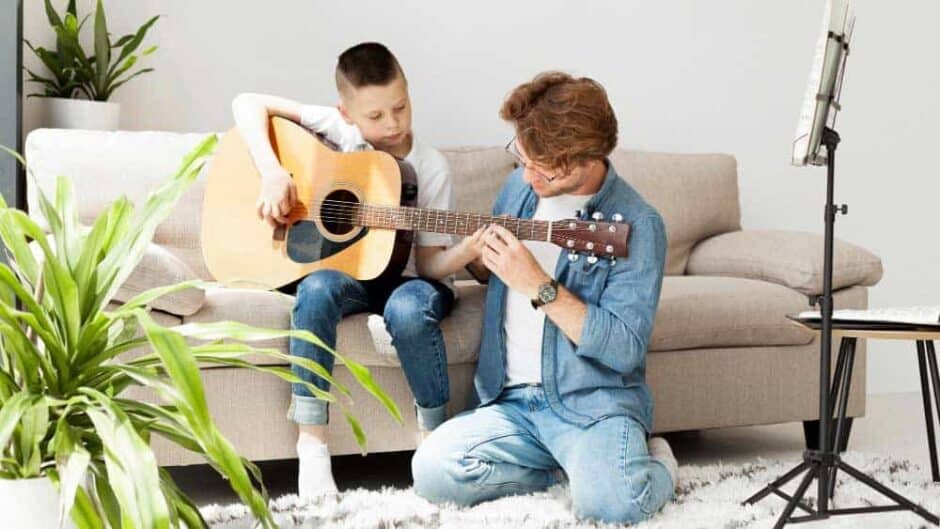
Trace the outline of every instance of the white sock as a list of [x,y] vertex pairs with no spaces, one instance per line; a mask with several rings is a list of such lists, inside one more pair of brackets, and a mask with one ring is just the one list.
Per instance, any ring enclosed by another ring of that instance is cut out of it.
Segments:
[[648,442],[648,449],[651,457],[664,463],[671,478],[674,486],[678,486],[678,463],[667,441],[662,437],[651,437]]
[[331,461],[328,446],[318,439],[308,434],[301,433],[296,446],[299,460],[298,495],[303,498],[311,498],[325,494],[336,493],[338,490],[331,472]]

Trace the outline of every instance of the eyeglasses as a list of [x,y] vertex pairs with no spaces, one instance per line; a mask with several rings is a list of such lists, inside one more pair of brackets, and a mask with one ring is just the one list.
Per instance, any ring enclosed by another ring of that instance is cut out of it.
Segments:
[[521,166],[530,169],[540,177],[547,182],[551,182],[560,176],[549,176],[535,167],[533,163],[522,155],[517,146],[517,138],[514,137],[506,144],[505,149],[517,162]]

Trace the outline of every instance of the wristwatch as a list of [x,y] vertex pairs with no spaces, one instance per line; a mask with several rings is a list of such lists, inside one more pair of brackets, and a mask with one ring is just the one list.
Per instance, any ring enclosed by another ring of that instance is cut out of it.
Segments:
[[544,283],[538,287],[537,296],[536,298],[531,300],[531,302],[533,309],[537,309],[542,306],[555,300],[557,296],[557,288],[559,283],[556,279],[552,279],[550,282]]

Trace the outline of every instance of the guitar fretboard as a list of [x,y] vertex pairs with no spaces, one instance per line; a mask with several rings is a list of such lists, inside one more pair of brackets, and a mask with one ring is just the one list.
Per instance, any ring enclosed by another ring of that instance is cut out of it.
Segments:
[[442,233],[466,236],[472,235],[478,228],[491,224],[501,225],[521,240],[550,241],[551,221],[529,220],[472,213],[401,206],[376,206],[365,204],[346,204],[342,206],[323,204],[320,216],[340,218],[355,225],[385,229],[396,229]]

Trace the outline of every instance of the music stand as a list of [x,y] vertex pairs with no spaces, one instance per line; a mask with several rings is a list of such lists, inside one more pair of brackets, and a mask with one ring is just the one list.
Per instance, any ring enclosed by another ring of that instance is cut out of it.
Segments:
[[[798,125],[792,160],[794,165],[827,165],[827,196],[824,214],[825,221],[823,291],[813,302],[819,302],[821,310],[819,409],[819,450],[804,450],[803,462],[746,500],[744,504],[754,504],[772,493],[788,501],[774,527],[778,529],[786,524],[826,519],[830,516],[904,510],[910,510],[937,526],[940,520],[921,507],[844,462],[837,452],[830,428],[834,411],[834,400],[829,393],[841,388],[831,388],[832,285],[833,233],[836,213],[847,214],[847,205],[835,206],[833,200],[835,151],[841,138],[834,128],[839,105],[844,69],[855,18],[851,0],[827,0],[821,34],[818,41],[808,87]],[[830,509],[829,501],[834,495],[835,473],[841,470],[894,501],[894,505]],[[818,485],[816,509],[802,500],[814,477]],[[792,496],[783,491],[780,487],[806,472]],[[804,516],[791,516],[797,507],[808,513]]]

